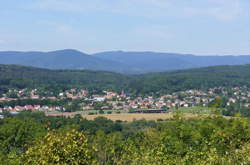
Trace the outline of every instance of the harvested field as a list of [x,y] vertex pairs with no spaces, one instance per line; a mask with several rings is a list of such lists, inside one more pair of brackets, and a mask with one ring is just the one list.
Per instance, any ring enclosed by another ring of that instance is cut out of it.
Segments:
[[[82,116],[85,118],[89,120],[93,120],[94,118],[102,116],[114,121],[118,120],[130,122],[134,120],[139,120],[143,119],[147,120],[168,119],[173,117],[173,115],[168,113],[161,113],[157,114],[106,114],[92,115]],[[191,114],[185,114],[184,116],[188,118],[197,117],[197,115]]]
[[[162,120],[171,118],[174,116],[170,113],[161,113],[153,114],[155,113],[147,114],[136,114],[126,113],[123,113],[119,114],[107,114],[89,115],[81,115],[88,120],[92,120],[96,118],[97,117],[105,117],[109,119],[114,121],[118,120],[130,122],[134,120],[139,120],[143,119],[148,120],[153,120],[162,119]],[[72,117],[77,114],[80,114],[78,113],[55,113],[51,114],[46,114],[49,116],[59,116]],[[184,114],[184,117],[189,118],[198,117],[198,115],[192,114]]]

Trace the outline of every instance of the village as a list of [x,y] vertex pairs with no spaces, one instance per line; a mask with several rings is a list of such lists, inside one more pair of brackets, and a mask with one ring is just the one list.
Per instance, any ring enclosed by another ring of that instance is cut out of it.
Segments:
[[[176,109],[183,107],[193,107],[198,106],[203,107],[207,107],[218,97],[223,97],[225,106],[229,106],[238,102],[242,107],[250,107],[250,90],[245,87],[236,87],[232,88],[218,87],[203,90],[189,90],[177,92],[175,93],[162,95],[158,97],[154,96],[132,96],[122,91],[120,93],[106,90],[102,91],[101,94],[94,94],[90,91],[85,89],[76,89],[76,88],[64,91],[56,94],[50,93],[50,95],[44,96],[44,94],[39,94],[38,89],[30,89],[32,90],[25,89],[19,90],[13,89],[4,94],[0,98],[0,113],[7,111],[13,114],[23,111],[59,112],[72,112],[77,111],[100,110],[116,110],[120,112],[124,111],[127,112],[131,112],[134,110],[167,110],[175,108]],[[44,103],[44,99],[54,103],[53,105]],[[39,104],[36,100],[40,100],[44,104]],[[56,103],[61,100],[65,104]],[[18,103],[22,100],[21,104]]]

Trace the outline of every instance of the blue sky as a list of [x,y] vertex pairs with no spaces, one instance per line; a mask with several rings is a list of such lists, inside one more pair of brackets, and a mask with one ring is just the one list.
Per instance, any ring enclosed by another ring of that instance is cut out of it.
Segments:
[[223,55],[230,54],[234,55],[245,54],[250,54],[250,0],[7,0],[0,2],[0,50],[17,50],[26,51],[33,50],[46,51],[70,48],[79,50],[88,53],[93,53],[103,51],[117,50],[132,51],[151,51],[164,52],[191,53],[199,55]]

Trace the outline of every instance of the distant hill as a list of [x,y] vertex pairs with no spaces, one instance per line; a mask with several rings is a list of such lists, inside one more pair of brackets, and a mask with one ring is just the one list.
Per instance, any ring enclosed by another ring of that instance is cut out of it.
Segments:
[[155,72],[160,72],[179,69],[184,69],[204,67],[210,66],[225,65],[235,65],[250,64],[250,56],[198,56],[187,54],[166,53],[146,52],[124,52],[122,51],[104,52],[91,55],[80,52],[76,50],[67,49],[65,50],[61,50],[49,52],[20,52],[10,51],[0,52],[0,64],[13,64],[37,67],[41,68],[54,69],[77,69],[75,70],[84,69],[91,70],[108,71],[120,73],[131,74],[137,74]]
[[129,67],[137,68],[137,71],[141,73],[156,72],[168,71],[169,70],[184,69],[204,67],[210,66],[227,65],[235,65],[250,64],[250,56],[244,55],[246,56],[197,56],[189,54],[164,53],[148,52],[130,52],[116,51],[111,52],[106,52],[94,54],[95,57],[98,57],[106,60],[110,60],[122,63],[131,66]]
[[228,66],[221,66],[182,70],[157,73],[152,73],[137,75],[124,75],[117,73],[98,71],[94,71],[84,70],[80,71],[76,70],[53,70],[43,69],[13,65],[0,65],[0,92],[8,88],[38,88],[43,87],[51,90],[61,88],[69,88],[76,87],[100,90],[107,89],[118,91],[124,90],[132,94],[152,94],[169,93],[191,89],[206,89],[211,87],[226,86],[224,87],[243,86],[250,87],[250,65]]
[[129,68],[128,70],[126,66],[118,62],[115,62],[88,55],[78,51],[74,50],[66,49],[68,50],[63,50],[48,52],[15,52],[11,51],[7,52],[0,52],[0,64],[13,64],[37,67],[51,69],[84,69],[95,70],[114,71],[123,73],[126,70],[126,72],[129,72]]

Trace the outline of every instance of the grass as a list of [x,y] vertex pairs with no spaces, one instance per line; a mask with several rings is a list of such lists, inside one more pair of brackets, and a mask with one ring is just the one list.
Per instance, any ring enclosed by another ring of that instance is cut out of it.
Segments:
[[[182,107],[178,109],[180,112],[184,113],[199,114],[211,114],[213,113],[215,109],[214,108],[206,107],[198,106],[194,106],[196,107]],[[172,112],[176,111],[176,109],[171,109]]]

